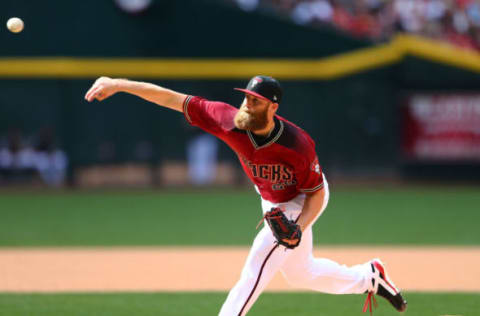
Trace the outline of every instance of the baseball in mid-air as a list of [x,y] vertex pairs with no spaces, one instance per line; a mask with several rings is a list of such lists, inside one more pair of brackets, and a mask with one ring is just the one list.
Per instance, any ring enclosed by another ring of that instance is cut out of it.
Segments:
[[22,31],[24,27],[24,23],[21,18],[15,17],[11,17],[7,22],[7,27],[10,31],[14,33],[18,33]]

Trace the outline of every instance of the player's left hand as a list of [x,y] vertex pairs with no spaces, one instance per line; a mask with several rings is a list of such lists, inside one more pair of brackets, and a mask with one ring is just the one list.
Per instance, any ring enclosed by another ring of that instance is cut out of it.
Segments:
[[293,221],[288,219],[280,208],[273,208],[266,213],[264,217],[269,225],[274,236],[277,240],[278,243],[290,249],[297,247],[300,243],[302,234],[300,226]]

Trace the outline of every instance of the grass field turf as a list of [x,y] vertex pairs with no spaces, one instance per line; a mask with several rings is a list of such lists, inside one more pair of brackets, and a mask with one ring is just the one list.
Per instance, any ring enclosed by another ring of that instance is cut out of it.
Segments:
[[[92,192],[76,191],[50,192],[0,192],[0,246],[54,246],[177,245],[250,245],[256,233],[255,226],[261,216],[259,196],[252,191],[213,190],[187,191],[149,191]],[[480,196],[478,187],[442,187],[433,188],[423,187],[403,188],[374,189],[333,189],[328,209],[314,227],[316,244],[397,244],[426,245],[480,245],[480,236],[478,231]]]
[[[217,315],[220,307],[226,297],[226,293],[141,293],[93,294],[0,294],[0,315],[11,316],[110,316],[134,315],[139,316],[182,316]],[[311,293],[264,293],[249,312],[249,316],[270,316],[285,315],[308,316],[323,316],[368,315],[361,312],[365,295],[345,295],[341,296]],[[406,315],[410,316],[449,315],[462,315],[469,316],[480,315],[480,294],[466,293],[406,293],[409,305]],[[397,312],[382,298],[378,298],[379,308],[374,311],[374,316],[402,315]]]

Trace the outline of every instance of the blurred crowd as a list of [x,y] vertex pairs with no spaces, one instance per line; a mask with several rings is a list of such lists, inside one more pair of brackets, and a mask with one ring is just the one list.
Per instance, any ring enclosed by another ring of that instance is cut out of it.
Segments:
[[308,25],[329,25],[359,37],[367,37],[376,41],[386,40],[397,32],[404,32],[416,34],[440,40],[444,40],[464,48],[480,50],[480,0],[234,0],[240,8],[249,11],[260,9],[268,10],[281,15],[289,15],[297,24]]
[[42,129],[31,141],[24,137],[19,129],[11,129],[5,137],[0,137],[0,184],[31,184],[37,181],[52,186],[59,186],[64,184],[68,162],[67,156],[61,149],[57,148],[55,144],[53,131],[49,128]]

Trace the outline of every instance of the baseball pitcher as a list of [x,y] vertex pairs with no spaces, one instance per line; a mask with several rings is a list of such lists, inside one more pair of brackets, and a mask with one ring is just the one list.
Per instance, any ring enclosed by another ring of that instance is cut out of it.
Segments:
[[328,259],[312,257],[312,225],[326,208],[329,197],[328,184],[315,152],[315,143],[306,132],[294,124],[276,114],[282,98],[282,89],[277,80],[267,76],[254,76],[245,89],[236,88],[246,96],[239,109],[223,102],[210,101],[200,97],[183,94],[149,83],[103,77],[97,79],[85,96],[86,101],[103,100],[118,92],[130,93],[154,103],[183,113],[187,121],[224,141],[236,153],[244,171],[253,183],[261,198],[265,225],[256,236],[239,280],[230,292],[219,313],[220,316],[243,316],[247,313],[277,271],[281,272],[292,286],[332,294],[368,294],[363,310],[371,309],[375,294],[385,298],[399,311],[406,311],[407,304],[399,290],[388,277],[383,263],[378,259],[350,267],[345,266]]

